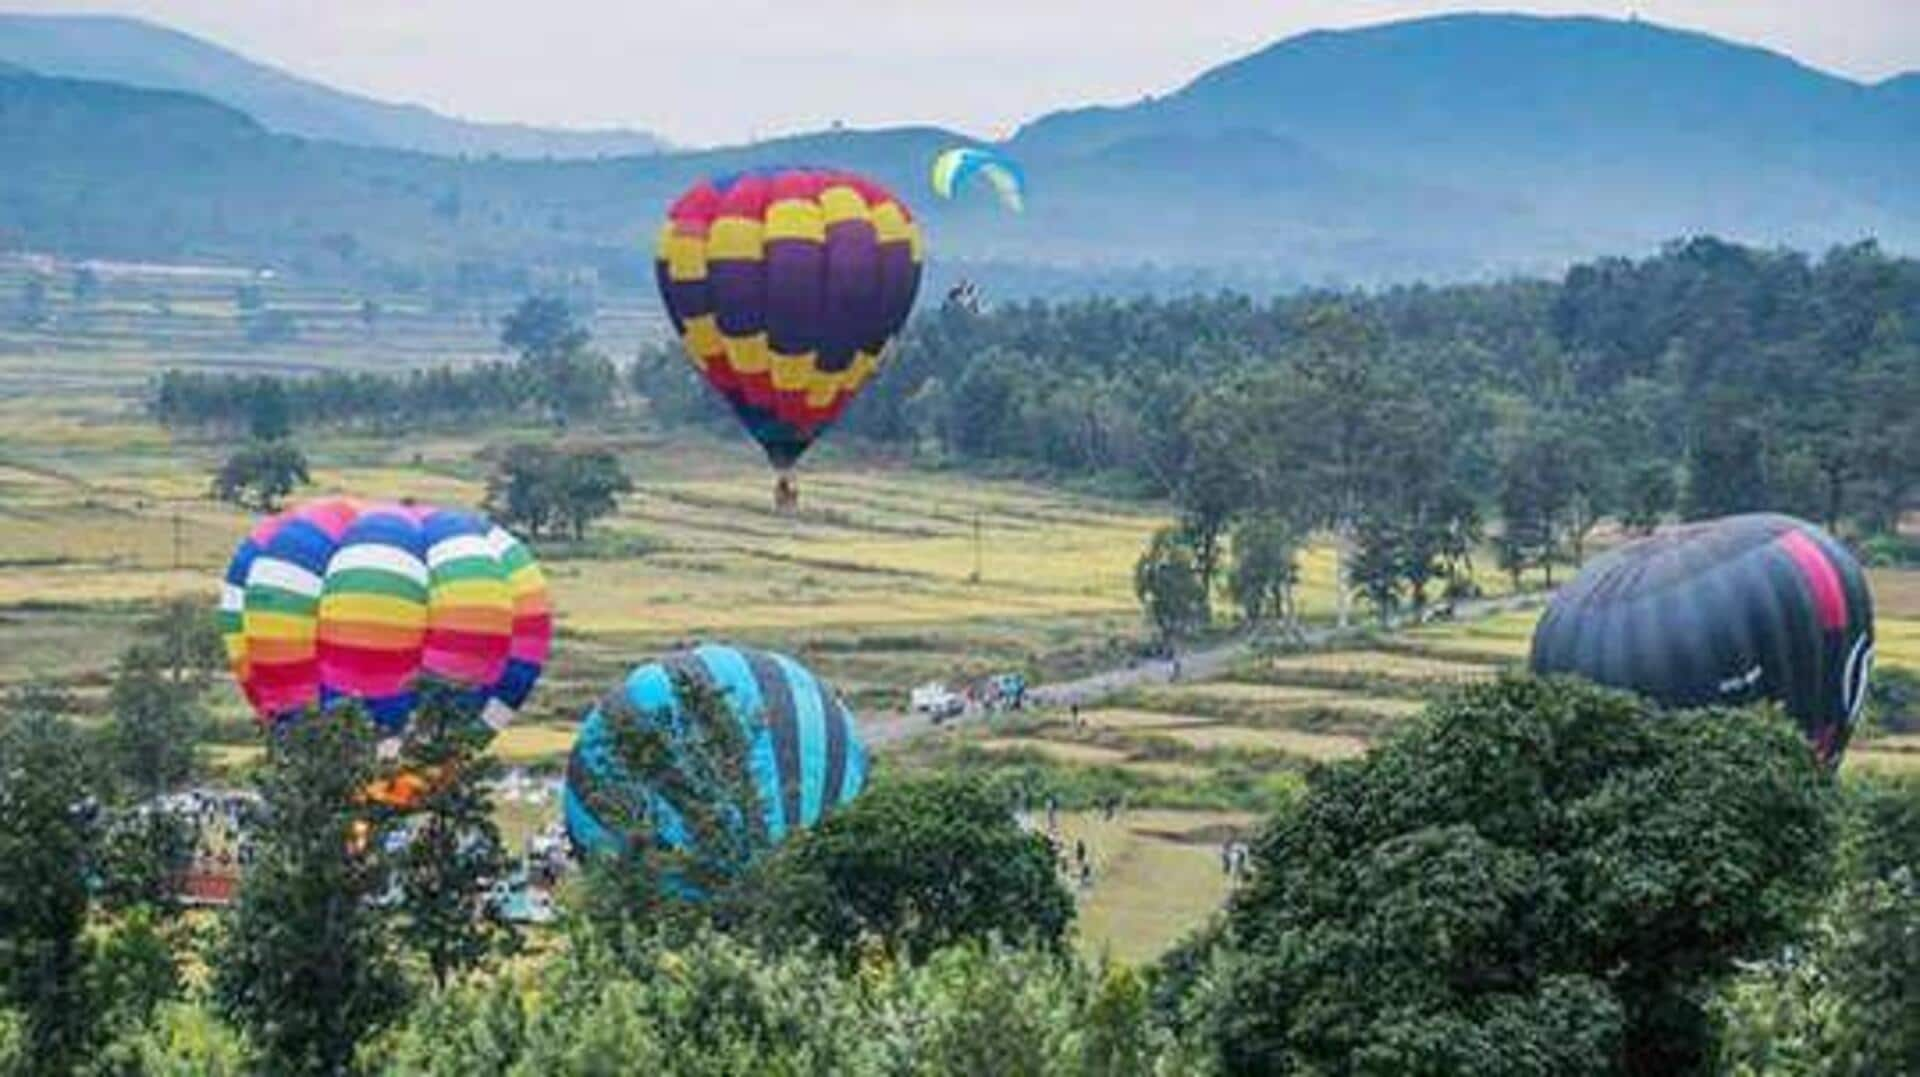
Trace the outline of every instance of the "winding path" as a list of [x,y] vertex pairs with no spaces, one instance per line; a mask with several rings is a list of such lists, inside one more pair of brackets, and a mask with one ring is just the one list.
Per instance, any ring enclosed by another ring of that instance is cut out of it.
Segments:
[[[1031,689],[1027,697],[1034,705],[1046,707],[1087,706],[1138,686],[1173,683],[1176,663],[1181,681],[1202,681],[1214,678],[1255,653],[1253,639],[1241,637],[1180,655],[1176,660],[1149,660]],[[986,711],[974,709],[937,727],[921,715],[890,712],[879,714],[861,722],[863,736],[871,745],[898,742],[938,729],[978,720]],[[1527,593],[1457,603],[1454,621],[1477,620],[1546,603],[1550,592]],[[1368,622],[1344,629],[1331,626],[1308,629],[1295,636],[1294,645],[1305,648],[1320,647],[1344,637],[1358,637],[1377,627]],[[1404,621],[1390,627],[1405,627]]]

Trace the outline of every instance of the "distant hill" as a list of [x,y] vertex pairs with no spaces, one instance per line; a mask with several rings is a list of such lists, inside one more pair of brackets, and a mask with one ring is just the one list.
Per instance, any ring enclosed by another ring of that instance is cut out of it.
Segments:
[[515,124],[476,123],[449,117],[418,106],[389,103],[342,92],[253,61],[204,40],[138,19],[104,16],[0,15],[0,59],[45,75],[89,79],[199,94],[247,112],[271,130],[310,138],[447,155],[577,158],[656,152],[664,146],[657,136],[624,130],[555,130]]
[[1170,95],[1126,107],[1077,109],[1042,117],[1023,128],[1012,143],[1017,152],[1042,161],[1083,154],[1149,134],[1261,130],[1295,139],[1349,165],[1517,201],[1538,216],[1608,243],[1712,229],[1780,242],[1821,243],[1846,233],[1920,234],[1920,144],[1897,136],[1910,116],[1900,83],[1876,89],[1816,71],[1779,54],[1636,21],[1464,14],[1294,37],[1206,73]]
[[0,243],[81,254],[207,258],[442,287],[509,286],[586,267],[611,280],[645,285],[654,228],[665,203],[699,175],[760,164],[810,162],[860,169],[895,188],[927,222],[935,285],[959,273],[981,276],[995,295],[1076,288],[1179,290],[1230,285],[1272,288],[1547,272],[1594,254],[1644,252],[1673,237],[1710,232],[1746,242],[1818,249],[1871,236],[1896,249],[1920,248],[1920,79],[1904,78],[1870,87],[1814,71],[1779,55],[1636,22],[1463,15],[1289,39],[1139,105],[1060,112],[1029,123],[1005,147],[1024,161],[1031,183],[1028,213],[1012,215],[978,192],[944,203],[927,190],[926,162],[963,137],[934,127],[825,131],[727,149],[576,161],[470,160],[293,138],[209,99],[18,73],[0,81]]

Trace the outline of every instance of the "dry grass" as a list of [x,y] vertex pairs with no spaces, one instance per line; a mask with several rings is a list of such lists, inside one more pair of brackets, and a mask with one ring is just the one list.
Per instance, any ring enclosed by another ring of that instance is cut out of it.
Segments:
[[1349,758],[1365,753],[1369,742],[1361,737],[1344,734],[1322,734],[1283,729],[1250,728],[1230,725],[1206,725],[1154,731],[1151,736],[1167,739],[1197,750],[1233,749],[1280,752],[1316,760]]
[[1876,661],[1920,674],[1920,618],[1896,618],[1881,616],[1876,619],[1875,632]]
[[1020,751],[1031,751],[1053,761],[1083,766],[1118,765],[1127,760],[1130,753],[1119,749],[1091,744],[1032,738],[995,738],[979,742],[977,746],[984,751],[1000,753]]
[[571,750],[577,727],[570,723],[535,723],[519,722],[503,730],[493,742],[491,750],[502,762],[511,765],[552,764],[562,762]]
[[1273,685],[1220,681],[1156,687],[1140,690],[1138,697],[1156,706],[1164,704],[1176,709],[1183,703],[1192,700],[1258,704],[1285,707],[1322,704],[1339,700],[1343,694],[1333,689],[1288,685]]
[[1485,679],[1492,675],[1485,666],[1376,651],[1360,650],[1295,655],[1274,659],[1268,668],[1280,675],[1291,673],[1373,676],[1420,682],[1460,682]]
[[1920,570],[1872,569],[1868,575],[1877,615],[1882,618],[1920,618]]
[[1079,893],[1078,935],[1081,949],[1090,954],[1105,953],[1122,960],[1141,963],[1159,956],[1223,905],[1231,889],[1219,863],[1219,832],[1252,828],[1250,817],[1217,813],[1127,812],[1111,823],[1092,813],[1063,813],[1060,822],[1062,848],[1070,851],[1077,839],[1086,841],[1094,868],[1092,887]]
[[1094,730],[1131,731],[1159,731],[1197,725],[1214,724],[1220,720],[1212,717],[1170,713],[1154,710],[1118,708],[1102,708],[1082,711],[1082,718],[1087,727]]

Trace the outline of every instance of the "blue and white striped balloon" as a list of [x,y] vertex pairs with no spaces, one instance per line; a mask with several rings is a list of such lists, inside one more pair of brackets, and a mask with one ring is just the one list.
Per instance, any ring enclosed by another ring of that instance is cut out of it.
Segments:
[[589,854],[621,849],[625,844],[624,821],[645,821],[657,846],[694,852],[684,808],[659,781],[630,773],[617,754],[616,730],[639,727],[666,733],[671,766],[692,765],[702,742],[674,685],[676,672],[710,687],[723,697],[739,729],[746,756],[744,771],[755,790],[767,843],[776,844],[797,829],[810,826],[860,794],[867,781],[868,757],[853,716],[835,691],[797,661],[782,654],[725,645],[704,645],[639,666],[590,710],[579,729],[569,762],[563,798],[566,828],[576,847]]

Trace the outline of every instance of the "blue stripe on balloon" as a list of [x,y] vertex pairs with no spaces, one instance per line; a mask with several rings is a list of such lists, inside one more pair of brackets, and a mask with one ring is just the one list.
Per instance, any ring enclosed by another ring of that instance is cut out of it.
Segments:
[[783,838],[788,828],[779,791],[778,768],[772,736],[765,717],[765,703],[745,656],[730,646],[703,645],[695,649],[695,654],[708,670],[716,684],[723,687],[729,698],[730,708],[740,720],[743,733],[750,738],[748,765],[762,807],[763,821],[768,837],[776,843]]
[[601,823],[580,799],[569,784],[563,788],[562,796],[564,821],[569,837],[578,848],[591,852],[609,851],[620,847],[621,839]]
[[826,714],[821,689],[814,676],[785,655],[770,655],[783,671],[794,703],[800,764],[801,823],[810,826],[818,821],[822,812],[822,800],[826,762]]
[[260,552],[260,547],[249,537],[240,543],[228,568],[225,578],[226,583],[242,588],[246,587],[248,572],[253,562]]
[[284,525],[268,544],[266,552],[277,559],[294,564],[318,577],[323,577],[328,563],[337,548],[335,540],[312,522],[296,519]]
[[623,692],[629,703],[653,725],[678,731],[682,722],[678,714],[678,704],[670,676],[664,668],[656,663],[650,663],[633,670],[623,685]]
[[846,741],[846,760],[840,788],[837,792],[837,804],[845,804],[857,797],[864,788],[868,767],[868,757],[851,712],[842,703],[838,710],[844,726],[843,730]]

